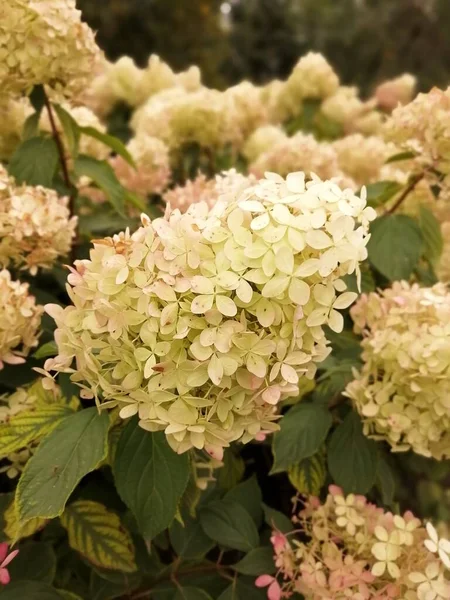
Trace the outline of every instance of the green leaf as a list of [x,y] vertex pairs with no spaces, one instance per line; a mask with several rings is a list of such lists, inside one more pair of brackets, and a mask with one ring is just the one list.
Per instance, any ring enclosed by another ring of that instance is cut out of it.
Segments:
[[262,495],[256,476],[254,475],[238,485],[225,494],[225,500],[231,500],[240,504],[252,517],[257,527],[259,527],[261,523],[263,515],[262,504]]
[[21,524],[36,517],[53,518],[61,514],[69,497],[81,479],[88,473],[96,469],[107,456],[108,443],[109,415],[105,412],[99,415],[96,406],[81,411],[63,420],[53,432],[42,441],[35,454],[28,462],[17,487],[16,504]]
[[107,569],[112,569],[127,573],[135,572],[137,569],[134,557],[134,546],[130,535],[122,525],[118,516],[102,504],[88,500],[80,500],[70,504],[60,517],[61,523],[68,532],[69,545],[96,566]]
[[14,176],[18,184],[25,183],[32,186],[41,185],[50,188],[57,169],[59,158],[57,147],[53,138],[45,137],[33,137],[24,141],[16,150],[11,158],[8,170],[10,175]]
[[187,454],[178,455],[169,446],[163,432],[151,433],[139,427],[137,418],[132,418],[123,430],[116,449],[113,471],[118,492],[122,499],[134,514],[141,532],[145,538],[152,539],[171,524],[176,514],[180,500],[187,485],[190,473],[189,459]]
[[395,493],[395,479],[391,468],[386,458],[382,455],[381,455],[378,462],[376,479],[378,488],[380,489],[383,503],[387,506],[391,506],[394,501]]
[[367,195],[367,204],[372,207],[376,208],[384,204],[402,189],[403,186],[397,182],[393,181],[382,181],[366,185]]
[[424,256],[433,264],[437,263],[442,253],[444,243],[439,222],[431,211],[421,204],[419,211],[419,221],[424,243]]
[[64,597],[53,587],[47,583],[38,581],[24,581],[13,581],[2,589],[1,594],[2,600],[64,600]]
[[346,494],[351,492],[363,494],[367,493],[372,487],[375,481],[377,471],[378,459],[377,443],[364,436],[361,421],[358,415],[351,411],[333,433],[330,440],[328,451],[328,468],[336,484],[343,488]]
[[23,127],[22,132],[22,139],[24,141],[39,135],[39,128],[40,112],[35,112],[29,116],[26,120]]
[[200,510],[199,516],[201,525],[206,535],[220,544],[226,547],[246,552],[258,546],[259,538],[258,531],[254,522],[250,514],[238,502],[231,500],[225,499],[211,502],[205,507]]
[[223,467],[218,470],[217,481],[220,488],[225,490],[229,490],[235,487],[243,477],[245,469],[245,466],[244,462],[240,456],[234,452],[232,448],[229,448],[225,450],[223,461]]
[[72,158],[75,158],[78,153],[79,142],[80,138],[80,128],[75,120],[70,113],[65,110],[60,104],[53,104],[53,107],[63,128],[64,134],[64,138],[68,146]]
[[264,518],[266,523],[270,528],[275,529],[283,533],[290,533],[293,529],[293,525],[291,521],[287,516],[263,503],[262,505],[264,513]]
[[42,438],[50,433],[65,419],[74,414],[73,411],[67,406],[56,404],[52,405],[40,406],[34,410],[26,411],[11,417],[9,421],[0,424],[0,459],[23,448],[32,442]]
[[80,596],[72,592],[65,590],[57,589],[58,593],[61,595],[64,600],[83,600]]
[[131,591],[131,587],[128,583],[126,577],[123,582],[118,583],[107,580],[101,577],[96,571],[92,571],[89,586],[89,600],[112,600],[123,597],[124,594],[129,594]]
[[45,527],[47,520],[40,518],[35,518],[28,520],[23,526],[19,522],[15,503],[14,499],[7,509],[4,516],[5,522],[4,532],[8,540],[14,543],[23,538],[29,537]]
[[14,499],[14,492],[8,493],[0,493],[0,542],[9,541],[9,536],[5,533],[7,510],[11,505]]
[[252,550],[241,560],[232,567],[240,573],[247,575],[251,575],[272,574],[276,572],[276,567],[274,563],[274,552],[273,548],[268,546],[269,547],[260,547]]
[[112,167],[105,161],[101,161],[89,156],[83,155],[79,155],[76,159],[74,165],[74,170],[77,177],[86,176],[92,179],[98,187],[104,191],[108,198],[110,203],[117,212],[124,217],[124,204],[126,192],[120,183]]
[[201,589],[193,587],[179,587],[177,591],[173,597],[173,600],[212,600],[211,596]]
[[56,555],[50,543],[29,541],[18,546],[19,553],[9,565],[8,569],[12,581],[24,580],[31,581],[42,581],[48,583],[52,583],[56,572]]
[[204,533],[199,521],[191,518],[183,518],[183,524],[176,520],[172,524],[169,531],[170,539],[172,545],[178,556],[190,560],[201,558],[214,547],[215,543]]
[[223,593],[219,596],[218,600],[244,600],[239,594],[237,588],[236,582],[235,582],[225,589]]
[[409,151],[405,151],[396,154],[392,156],[387,160],[385,164],[387,164],[404,160],[408,160],[415,157],[417,155],[413,152]]
[[311,457],[304,459],[297,464],[291,466],[288,470],[288,476],[290,481],[299,493],[306,495],[311,495],[318,496],[325,482],[326,476],[326,460],[324,451],[320,451]]
[[110,148],[117,154],[126,160],[132,167],[136,167],[135,163],[131,155],[123,143],[118,138],[108,134],[103,133],[93,127],[87,126],[79,128],[82,134],[86,135],[90,137],[94,138],[103,143]]
[[375,220],[371,226],[371,237],[368,244],[369,261],[379,272],[391,281],[409,279],[422,254],[423,240],[420,228],[415,220],[409,216],[392,214],[384,216]]
[[300,404],[291,409],[284,415],[280,425],[280,431],[274,435],[272,446],[274,457],[274,465],[271,472],[273,474],[287,470],[291,466],[316,453],[323,443],[332,424],[332,418],[330,412],[320,404]]
[[51,341],[42,345],[38,349],[32,356],[37,359],[41,359],[56,356],[58,352],[58,348],[56,342]]
[[44,86],[39,84],[34,86],[30,93],[29,98],[31,104],[36,112],[40,113],[45,105],[46,97]]

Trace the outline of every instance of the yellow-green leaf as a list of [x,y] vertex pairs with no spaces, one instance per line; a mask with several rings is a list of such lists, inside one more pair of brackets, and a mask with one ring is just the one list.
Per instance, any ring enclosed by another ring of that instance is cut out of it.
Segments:
[[69,545],[92,563],[102,568],[118,570],[129,573],[137,570],[134,555],[134,547],[130,534],[122,525],[118,516],[103,505],[97,502],[86,500],[80,500],[68,505],[60,518],[62,524],[68,532]]
[[10,418],[9,422],[0,425],[0,459],[23,448],[32,442],[36,441],[47,435],[65,418],[74,412],[66,405],[55,404],[46,406],[38,406],[35,410],[22,412]]
[[22,526],[19,525],[19,521],[14,501],[13,501],[4,513],[4,521],[5,523],[4,532],[8,539],[14,543],[23,538],[29,537],[41,529],[46,525],[47,521],[46,519],[38,518],[34,518],[30,520]]
[[325,454],[322,450],[311,457],[307,458],[292,466],[288,470],[288,475],[292,484],[301,494],[308,495],[318,495],[325,482],[326,473]]

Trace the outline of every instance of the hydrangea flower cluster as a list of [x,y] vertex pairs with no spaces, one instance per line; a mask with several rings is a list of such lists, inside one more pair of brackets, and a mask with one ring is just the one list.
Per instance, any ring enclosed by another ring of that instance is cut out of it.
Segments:
[[169,150],[165,143],[157,138],[149,136],[145,134],[135,136],[127,145],[127,149],[135,162],[135,167],[132,166],[120,156],[113,157],[110,161],[120,182],[129,190],[145,196],[152,194],[159,194],[165,190],[170,180],[171,174],[169,159]]
[[450,456],[450,294],[443,284],[437,284],[431,288],[421,288],[416,284],[410,285],[406,282],[394,282],[392,287],[381,292],[362,295],[351,311],[357,333],[363,333],[363,368],[348,385],[345,392],[352,400],[363,420],[365,434],[372,438],[386,440],[394,451],[405,451],[411,449],[417,453],[440,460]]
[[359,91],[357,87],[340,86],[334,94],[324,99],[320,107],[321,111],[327,118],[341,126],[344,133],[348,134],[359,132],[365,135],[371,135],[376,133],[380,130],[382,123],[382,116],[375,109],[376,104],[374,100],[362,101],[359,96]]
[[60,198],[55,191],[39,186],[16,186],[13,178],[9,177],[4,167],[0,164],[0,264],[2,268],[7,267],[11,264],[29,270],[32,275],[36,274],[39,268],[50,268],[58,257],[66,255],[70,250],[75,233],[77,217],[70,217],[68,206],[68,198]]
[[359,262],[367,257],[368,225],[376,212],[366,206],[366,199],[316,177],[305,184],[305,173],[292,173],[285,179],[269,172],[258,184],[243,191],[236,199],[220,199],[210,211],[205,203],[192,204],[186,213],[169,209],[164,217],[151,222],[143,215],[143,226],[132,235],[128,232],[95,242],[89,260],[77,261],[69,279],[68,291],[74,306],[47,305],[46,311],[57,321],[58,356],[45,362],[47,371],[72,372],[72,380],[80,384],[103,407],[119,406],[122,419],[138,413],[141,427],[150,431],[164,430],[171,447],[180,453],[194,447],[206,450],[218,460],[230,441],[260,439],[276,428],[278,401],[296,394],[300,377],[313,377],[317,366],[330,352],[323,328],[327,323],[335,332],[343,329],[343,318],[339,310],[350,306],[357,294],[347,291],[342,276],[359,270]]
[[11,364],[20,364],[25,362],[25,358],[31,349],[38,345],[38,331],[40,326],[43,307],[35,304],[35,297],[29,294],[28,284],[12,280],[9,271],[4,269],[0,271],[0,369],[4,368],[4,363]]
[[236,125],[244,138],[247,138],[254,130],[268,122],[268,113],[262,97],[261,88],[255,86],[246,80],[225,90],[224,95],[225,99],[229,99],[230,103],[234,104],[236,115]]
[[73,92],[83,86],[90,78],[100,53],[95,41],[93,32],[80,18],[81,12],[77,10],[75,0],[9,0],[0,4],[0,83],[3,93],[26,94],[34,85],[45,84],[66,92]]
[[[271,540],[274,548],[277,577],[262,575],[255,581],[258,587],[268,587],[268,600],[288,598],[295,592],[303,595],[306,600],[447,600],[450,596],[450,541],[439,537],[432,523],[425,525],[409,511],[402,516],[387,512],[368,502],[365,497],[352,494],[345,496],[338,486],[330,486],[328,496],[322,505],[317,497],[309,498],[300,512],[293,520],[298,529],[287,536],[274,530]],[[296,538],[296,534],[301,534],[301,540]]]
[[184,144],[195,143],[204,148],[215,148],[237,143],[241,139],[242,135],[237,124],[237,113],[236,104],[232,97],[215,90],[203,88],[196,92],[188,93],[180,88],[173,88],[153,96],[141,107],[135,113],[132,119],[131,124],[136,133],[143,133],[160,138],[173,150],[180,149]]
[[402,150],[414,152],[417,156],[417,160],[421,165],[433,167],[446,174],[450,173],[450,88],[444,91],[434,87],[428,94],[420,94],[410,103],[405,106],[400,106],[394,110],[390,118],[384,126],[385,137],[399,146]]
[[286,141],[287,137],[284,131],[281,127],[274,125],[263,125],[265,126],[258,127],[247,139],[242,149],[242,153],[249,162],[253,162],[262,154],[270,150],[276,144]]
[[[13,423],[15,416],[25,412],[31,412],[50,405],[57,404],[66,404],[65,400],[62,396],[61,389],[55,384],[50,390],[43,387],[43,380],[39,379],[30,386],[18,388],[13,394],[9,395],[0,396],[0,432],[3,424]],[[40,438],[33,438],[27,444],[6,456],[2,455],[1,460],[6,459],[7,463],[0,467],[0,473],[5,472],[8,477],[12,479],[16,477],[20,474],[28,460],[32,455]]]
[[164,201],[169,205],[171,209],[177,209],[184,213],[194,203],[205,202],[211,209],[219,199],[233,200],[242,191],[246,188],[256,183],[256,178],[251,175],[245,176],[239,173],[234,169],[222,172],[213,179],[208,179],[205,175],[200,173],[194,180],[187,180],[185,185],[176,187],[166,192],[163,196]]
[[27,118],[32,114],[33,110],[28,98],[16,98],[5,96],[0,99],[0,160],[7,160],[11,157],[21,140],[22,133],[24,124]]
[[379,107],[389,113],[400,105],[406,105],[412,101],[416,91],[417,79],[413,75],[406,73],[392,80],[388,80],[382,83],[376,88],[374,96]]

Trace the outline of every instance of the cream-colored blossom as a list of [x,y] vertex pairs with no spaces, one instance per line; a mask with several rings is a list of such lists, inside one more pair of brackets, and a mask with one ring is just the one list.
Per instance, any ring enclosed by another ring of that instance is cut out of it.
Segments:
[[292,117],[300,114],[302,108],[302,104],[305,99],[313,99],[322,100],[330,96],[335,93],[339,85],[339,81],[338,77],[331,66],[323,56],[319,53],[309,52],[298,61],[282,89],[280,93],[279,102]]
[[230,104],[234,104],[235,110],[235,124],[245,140],[254,130],[268,122],[268,112],[262,98],[261,88],[255,86],[250,82],[244,81],[239,84],[226,89],[224,93],[225,98]]
[[[345,497],[341,489],[331,485],[324,504],[314,497],[307,500],[303,509],[293,519],[296,529],[287,535],[275,531],[271,537],[274,553],[274,562],[277,569],[277,578],[262,575],[255,583],[259,587],[277,584],[277,596],[272,596],[269,587],[268,598],[288,598],[296,593],[308,600],[447,600],[450,596],[450,573],[434,554],[436,548],[428,549],[426,540],[427,532],[423,523],[408,511],[402,516],[392,514],[370,503],[365,497],[350,495]],[[343,513],[350,509],[357,525],[354,529],[342,525]],[[447,540],[440,540],[441,545],[450,544]],[[427,530],[433,527],[428,523]]]
[[356,332],[363,334],[363,367],[346,389],[346,393],[352,400],[363,420],[364,433],[370,437],[386,440],[395,451],[412,450],[425,456],[431,456],[439,460],[450,456],[450,378],[450,294],[442,283],[430,288],[420,288],[417,284],[411,285],[405,282],[395,282],[392,287],[381,292],[362,296],[351,310]]
[[406,73],[398,77],[381,83],[376,89],[374,95],[375,98],[379,107],[388,112],[390,112],[399,105],[405,105],[412,101],[416,90],[417,78],[410,74]]
[[76,9],[75,0],[8,0],[0,3],[0,85],[3,93],[27,93],[34,85],[45,84],[69,94],[83,87],[88,81],[100,55],[100,51],[95,42],[94,35],[87,24],[81,22],[81,12]]
[[12,280],[9,271],[3,269],[0,273],[0,369],[4,367],[4,363],[13,365],[23,363],[30,350],[38,345],[38,335],[43,307],[36,305],[34,296],[30,295],[27,284]]
[[51,268],[56,259],[67,254],[70,250],[75,233],[77,217],[70,217],[68,206],[68,198],[59,197],[55,191],[39,186],[16,186],[14,180],[7,175],[4,169],[0,164],[0,264],[2,268],[12,265],[29,270],[32,275],[36,274],[39,268]]
[[165,217],[153,221],[143,216],[143,226],[132,235],[128,232],[95,242],[89,260],[77,261],[68,281],[72,307],[48,306],[47,310],[57,322],[58,357],[48,360],[45,369],[70,372],[75,359],[76,368],[71,377],[94,395],[100,406],[119,406],[122,419],[138,413],[142,427],[151,431],[164,430],[171,446],[180,453],[192,448],[206,448],[214,458],[221,458],[223,447],[236,440],[262,439],[277,428],[277,402],[297,393],[300,377],[313,378],[317,366],[330,352],[323,328],[326,323],[337,332],[343,329],[343,318],[339,311],[352,303],[357,295],[346,291],[341,277],[358,269],[359,262],[367,257],[368,223],[376,215],[363,198],[316,178],[305,184],[304,173],[292,173],[285,180],[274,173],[244,191],[225,191],[210,211],[205,203],[192,204],[185,213],[168,208]]
[[273,125],[265,125],[258,128],[247,138],[241,152],[249,162],[253,162],[262,154],[272,149],[277,144],[286,141],[287,137],[284,131],[281,127]]
[[176,75],[176,84],[180,86],[189,92],[193,92],[197,91],[202,87],[201,78],[201,74],[200,70],[197,66],[193,65],[185,71],[181,72]]
[[111,159],[111,163],[119,180],[125,188],[144,196],[151,194],[160,194],[167,186],[169,182],[171,174],[169,160],[169,152],[167,147],[163,141],[145,134],[135,136],[127,145],[127,149],[135,162],[135,167],[131,166],[123,157],[117,156]]

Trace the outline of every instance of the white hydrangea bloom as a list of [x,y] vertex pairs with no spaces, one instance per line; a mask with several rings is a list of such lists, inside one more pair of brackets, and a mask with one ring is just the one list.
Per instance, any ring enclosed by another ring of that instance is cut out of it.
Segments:
[[269,172],[264,180],[240,193],[236,199],[220,199],[210,211],[205,203],[194,204],[183,214],[175,210],[152,222],[143,215],[143,226],[132,235],[128,232],[95,242],[89,260],[77,261],[68,281],[73,307],[47,306],[46,310],[57,322],[58,356],[45,362],[47,370],[72,372],[72,378],[93,394],[100,406],[119,406],[122,419],[138,413],[142,427],[151,431],[164,430],[171,446],[180,453],[193,447],[204,448],[217,459],[231,441],[259,439],[276,428],[278,401],[298,393],[299,378],[315,376],[316,366],[330,351],[322,326],[327,324],[336,331],[342,331],[343,317],[338,311],[349,306],[357,295],[348,291],[341,277],[358,269],[359,262],[367,257],[368,223],[376,215],[363,198],[317,178],[305,184],[304,173],[292,173],[285,179]]
[[355,133],[361,133],[365,135],[373,135],[381,130],[383,116],[376,109],[376,102],[372,100],[366,101],[362,101],[359,95],[359,91],[357,87],[340,86],[334,94],[324,99],[320,108],[321,112],[329,119],[340,125],[346,134]]
[[363,333],[363,369],[346,388],[346,395],[352,399],[363,420],[365,434],[376,439],[386,440],[395,452],[412,449],[416,453],[442,460],[450,455],[450,294],[443,284],[438,284],[431,288],[421,288],[416,284],[410,285],[406,282],[395,282],[392,288],[362,296],[351,311],[355,326],[355,331]]
[[271,150],[272,147],[279,143],[286,141],[287,137],[284,131],[281,127],[273,125],[264,125],[257,128],[247,139],[242,149],[242,153],[249,162],[253,162],[262,154],[267,151]]
[[4,368],[4,363],[13,365],[23,363],[30,350],[38,345],[38,332],[44,307],[35,304],[35,298],[28,293],[28,284],[12,280],[9,271],[3,268],[0,272],[0,369]]
[[90,78],[96,62],[99,58],[100,52],[95,42],[94,35],[87,24],[81,22],[81,12],[76,9],[75,0],[7,0],[0,3],[0,85],[3,93],[11,92],[21,93],[29,91],[34,85],[43,84],[68,92],[73,92],[83,87]]
[[39,186],[16,186],[13,179],[8,176],[4,168],[0,164],[0,265],[3,269],[11,264],[29,270],[32,275],[36,274],[39,268],[51,268],[57,258],[66,255],[70,250],[75,233],[77,217],[70,217],[68,205],[68,198],[60,198],[55,191]]
[[34,112],[28,98],[16,98],[9,96],[0,97],[0,160],[8,160],[10,158],[21,141],[23,127],[27,118]]
[[263,101],[261,88],[257,87],[248,81],[244,81],[239,84],[226,89],[224,94],[230,103],[234,103],[235,109],[235,124],[242,134],[243,138],[247,138],[254,130],[268,122],[268,111]]

